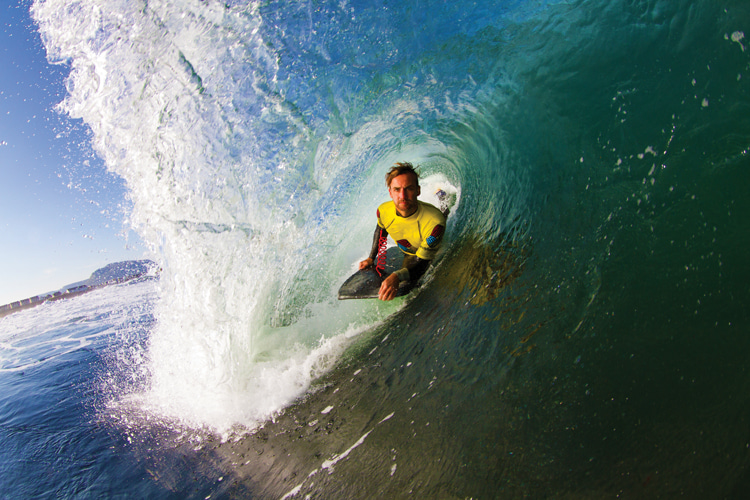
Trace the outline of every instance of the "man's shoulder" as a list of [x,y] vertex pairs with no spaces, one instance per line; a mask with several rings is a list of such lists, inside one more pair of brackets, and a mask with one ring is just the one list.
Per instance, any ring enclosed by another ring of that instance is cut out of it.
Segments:
[[393,201],[389,200],[382,203],[378,206],[378,210],[390,210],[395,211],[395,205]]
[[396,212],[396,208],[394,202],[391,200],[384,202],[378,206],[377,212],[379,217],[388,216],[395,216]]
[[436,224],[445,225],[446,220],[444,215],[438,208],[433,205],[429,203],[420,201],[419,203],[421,207],[422,211],[422,216],[433,220]]

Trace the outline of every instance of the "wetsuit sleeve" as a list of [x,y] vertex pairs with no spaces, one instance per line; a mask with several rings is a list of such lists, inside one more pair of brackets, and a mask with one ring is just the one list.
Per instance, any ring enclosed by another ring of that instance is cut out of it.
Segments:
[[432,261],[423,259],[417,257],[413,259],[405,266],[398,271],[396,273],[400,281],[408,280],[414,282],[420,278],[426,271]]
[[429,236],[423,240],[416,252],[416,256],[423,260],[432,260],[435,256],[440,246],[445,229],[444,224],[436,224],[432,229]]
[[383,228],[376,224],[375,232],[374,230],[372,245],[370,254],[369,258],[375,261],[378,253],[379,248],[379,244],[381,237],[383,238],[387,237],[388,233],[386,229]]

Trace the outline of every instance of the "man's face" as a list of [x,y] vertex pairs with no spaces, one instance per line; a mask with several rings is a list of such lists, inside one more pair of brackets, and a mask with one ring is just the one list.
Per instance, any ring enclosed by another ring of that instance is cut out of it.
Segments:
[[396,207],[397,213],[403,217],[407,217],[413,214],[417,209],[417,198],[421,192],[416,176],[407,173],[399,175],[392,179],[389,188],[389,193]]

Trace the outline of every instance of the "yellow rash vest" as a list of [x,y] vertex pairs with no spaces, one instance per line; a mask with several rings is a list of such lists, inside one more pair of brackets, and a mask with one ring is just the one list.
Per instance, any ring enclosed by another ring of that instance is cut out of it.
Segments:
[[386,230],[402,251],[408,255],[413,255],[424,260],[432,260],[437,252],[445,230],[446,219],[439,209],[428,203],[418,201],[418,207],[415,213],[408,217],[402,217],[397,214],[395,205],[392,200],[379,205],[377,212],[377,220],[378,226]]

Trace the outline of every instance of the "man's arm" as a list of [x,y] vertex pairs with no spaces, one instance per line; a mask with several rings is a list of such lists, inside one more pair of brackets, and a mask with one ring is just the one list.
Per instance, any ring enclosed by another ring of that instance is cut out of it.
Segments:
[[387,238],[388,234],[387,230],[377,225],[374,231],[371,250],[370,254],[368,258],[360,262],[359,269],[363,269],[368,268],[374,265],[377,257],[380,245],[381,238]]
[[430,260],[421,259],[417,257],[406,257],[409,259],[404,267],[388,276],[381,284],[379,295],[380,300],[391,300],[395,297],[399,287],[399,282],[407,280],[414,282],[419,279],[426,271],[430,264]]
[[414,282],[416,281],[425,273],[431,262],[431,261],[416,257],[410,260],[405,267],[406,270],[408,270],[408,280]]

